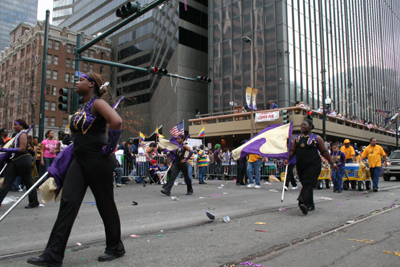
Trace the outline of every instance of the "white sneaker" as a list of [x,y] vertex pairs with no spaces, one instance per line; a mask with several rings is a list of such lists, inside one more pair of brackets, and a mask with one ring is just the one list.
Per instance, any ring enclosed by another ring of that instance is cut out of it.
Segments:
[[260,185],[256,185],[255,184],[254,188],[258,189],[262,187]]
[[296,187],[292,187],[292,190],[294,190],[298,189],[298,186],[294,186]]
[[271,185],[271,183],[267,181],[268,182],[263,183],[266,185]]
[[121,187],[123,185],[119,183],[118,184],[117,182],[116,187]]
[[251,188],[256,186],[253,184],[249,184],[248,183],[247,188]]
[[284,190],[287,191],[288,189],[288,187],[286,186],[284,186]]

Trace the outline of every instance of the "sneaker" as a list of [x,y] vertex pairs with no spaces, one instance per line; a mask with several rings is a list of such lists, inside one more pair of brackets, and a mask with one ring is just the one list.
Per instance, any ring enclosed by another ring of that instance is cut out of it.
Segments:
[[288,187],[286,186],[284,186],[284,190],[287,191],[288,189]]
[[254,188],[258,189],[262,187],[260,185],[256,185],[255,184]]
[[119,183],[118,184],[117,182],[116,187],[121,187],[123,185]]
[[254,184],[249,184],[248,183],[247,188],[251,188],[255,186]]
[[263,183],[266,185],[271,185],[271,183],[267,181],[268,182]]
[[378,192],[378,188],[373,188],[374,193],[375,192]]
[[298,188],[298,186],[294,186],[293,188],[292,186],[292,190],[297,190]]

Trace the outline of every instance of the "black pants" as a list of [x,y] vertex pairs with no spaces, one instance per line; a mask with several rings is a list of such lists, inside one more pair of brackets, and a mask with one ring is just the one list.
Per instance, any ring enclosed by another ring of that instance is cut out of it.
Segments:
[[292,185],[292,187],[296,187],[297,185],[294,175],[294,172],[293,172],[295,165],[293,164],[289,165],[288,166],[288,170],[285,186],[288,187],[290,182]]
[[244,183],[244,180],[246,175],[247,165],[247,161],[245,160],[241,160],[237,162],[237,179],[236,183]]
[[297,163],[297,169],[300,179],[300,181],[302,185],[302,189],[298,197],[299,205],[302,204],[306,205],[308,209],[314,209],[315,207],[313,196],[313,191],[314,187],[318,180],[321,170],[321,163],[316,163],[318,164],[312,164],[305,166],[299,166]]
[[[15,160],[10,161],[5,169],[4,182],[2,187],[0,190],[0,204],[6,196],[9,191],[10,191],[11,187],[18,175],[20,176],[23,183],[26,187],[28,189],[34,184],[31,175],[31,168],[32,158],[30,154],[26,154],[21,156]],[[29,195],[29,206],[38,206],[39,204],[37,197],[37,191],[33,189]]]
[[178,175],[180,171],[182,171],[186,185],[187,185],[187,192],[193,191],[192,186],[191,179],[189,178],[188,171],[187,163],[181,163],[175,162],[172,167],[172,172],[171,177],[168,181],[162,188],[167,191],[170,192]]
[[[96,153],[82,153],[82,155],[75,151],[75,158],[71,164],[67,172],[62,191],[61,202],[58,216],[52,231],[43,256],[51,259],[57,262],[63,262],[64,253],[71,230],[88,187],[89,186],[95,198],[97,208],[103,221],[105,229],[106,241],[106,248],[105,253],[113,255],[122,255],[125,251],[121,239],[120,218],[114,200],[113,171],[115,167],[115,154],[105,157],[100,154],[101,146]],[[87,146],[85,152],[90,152]]]

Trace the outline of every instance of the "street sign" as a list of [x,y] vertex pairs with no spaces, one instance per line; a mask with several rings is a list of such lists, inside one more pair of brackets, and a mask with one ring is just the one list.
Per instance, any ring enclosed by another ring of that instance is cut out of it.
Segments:
[[77,71],[75,71],[75,76],[79,77],[80,76],[84,73],[83,72]]

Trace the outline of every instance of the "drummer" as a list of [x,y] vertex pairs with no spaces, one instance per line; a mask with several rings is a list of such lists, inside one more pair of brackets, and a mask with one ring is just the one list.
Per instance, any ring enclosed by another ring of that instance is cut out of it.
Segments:
[[355,152],[354,148],[350,145],[350,141],[349,139],[345,139],[344,142],[344,146],[341,147],[340,150],[341,151],[345,154],[346,158],[346,163],[352,163],[356,162],[355,153]]

